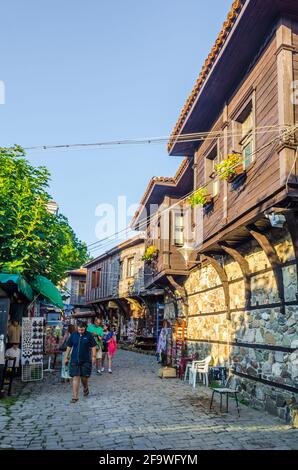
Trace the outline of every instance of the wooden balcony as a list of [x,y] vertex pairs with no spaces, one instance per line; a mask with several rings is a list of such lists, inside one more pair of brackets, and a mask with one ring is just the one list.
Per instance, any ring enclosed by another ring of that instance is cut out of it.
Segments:
[[160,248],[159,249],[158,254],[149,262],[145,262],[144,270],[145,284],[145,289],[154,283],[163,284],[164,279],[167,276],[185,276],[189,274],[184,260],[182,256],[178,251],[179,247],[169,243],[169,240],[148,240],[147,247],[153,244]]

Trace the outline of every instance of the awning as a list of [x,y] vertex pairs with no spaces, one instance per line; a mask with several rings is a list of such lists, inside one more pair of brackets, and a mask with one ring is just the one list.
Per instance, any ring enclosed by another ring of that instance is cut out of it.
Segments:
[[42,296],[61,309],[65,308],[64,307],[63,301],[60,293],[56,286],[48,279],[44,276],[38,275],[35,279],[31,284],[34,290],[35,291]]
[[[32,288],[22,275],[18,274],[0,273],[0,284],[3,285],[10,283],[12,283],[16,285],[18,289],[18,291],[22,293],[29,301],[33,301],[34,295]],[[5,286],[4,289],[5,291]]]

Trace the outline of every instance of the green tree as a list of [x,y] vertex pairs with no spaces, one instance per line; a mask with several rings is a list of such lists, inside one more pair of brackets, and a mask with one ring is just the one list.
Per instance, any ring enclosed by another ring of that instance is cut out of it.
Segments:
[[46,207],[51,198],[47,191],[49,185],[50,175],[46,167],[33,167],[25,158],[25,152],[21,147],[15,146],[10,148],[0,148],[0,271],[21,273],[30,278],[38,274],[46,276],[56,284],[63,278],[65,270],[79,268],[88,258],[86,245],[78,239],[64,216],[51,214]]

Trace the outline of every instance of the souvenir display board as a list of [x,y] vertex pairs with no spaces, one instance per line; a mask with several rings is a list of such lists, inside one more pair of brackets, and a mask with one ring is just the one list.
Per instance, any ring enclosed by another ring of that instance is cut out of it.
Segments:
[[23,318],[22,325],[22,338],[21,359],[22,365],[28,365],[32,364],[43,363],[43,333],[44,319],[41,317],[37,317],[33,318]]
[[21,353],[22,375],[22,381],[41,380],[43,375],[43,341],[44,319],[41,317],[36,317],[34,318],[23,318],[22,323],[22,340]]

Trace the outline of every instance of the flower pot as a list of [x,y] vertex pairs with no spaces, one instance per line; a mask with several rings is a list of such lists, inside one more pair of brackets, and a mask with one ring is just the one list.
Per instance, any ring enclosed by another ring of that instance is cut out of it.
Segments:
[[234,181],[238,176],[242,175],[245,171],[243,165],[243,163],[240,163],[240,164],[236,166],[234,170],[235,172],[235,173],[228,176],[227,181],[230,183]]
[[204,206],[207,205],[211,204],[213,200],[213,196],[211,194],[207,194],[205,197],[205,201]]

